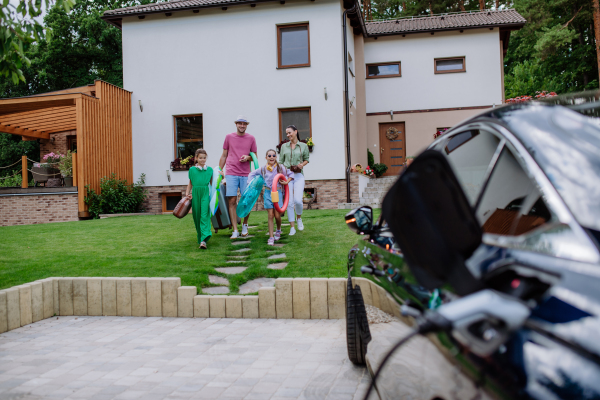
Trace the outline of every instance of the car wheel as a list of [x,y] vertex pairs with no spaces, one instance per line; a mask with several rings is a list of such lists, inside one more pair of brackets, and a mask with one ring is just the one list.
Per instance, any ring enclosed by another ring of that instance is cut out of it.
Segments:
[[359,365],[364,365],[366,360],[367,346],[371,339],[367,316],[365,307],[360,287],[357,285],[353,288],[350,276],[348,279],[346,309],[346,318],[347,330],[346,332],[348,356],[352,363]]

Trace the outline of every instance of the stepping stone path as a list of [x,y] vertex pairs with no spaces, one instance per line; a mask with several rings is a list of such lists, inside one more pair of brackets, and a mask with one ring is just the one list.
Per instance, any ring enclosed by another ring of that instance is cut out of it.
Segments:
[[229,264],[234,264],[243,263],[246,261],[242,260],[230,260],[226,262]]
[[218,276],[213,275],[209,275],[209,279],[210,283],[215,284],[227,286],[229,286],[229,281],[225,278]]
[[282,254],[276,254],[268,257],[267,259],[271,260],[274,259],[281,259],[286,258],[286,254],[284,253],[280,253]]
[[231,255],[226,256],[229,258],[240,259],[245,259],[249,256],[245,255],[237,256],[233,255],[233,256]]
[[[244,245],[249,244],[252,242],[248,240],[246,241],[239,241],[231,243],[234,245]],[[250,250],[249,248],[248,250]]]
[[276,247],[280,248],[285,246],[286,245],[282,243],[281,243],[274,244],[274,247]]
[[231,240],[243,240],[254,237],[253,235],[241,236],[241,235],[237,238]]
[[277,263],[268,265],[267,269],[279,270],[284,269],[288,264],[287,262],[283,262],[281,263]]
[[234,252],[247,252],[252,250],[249,248],[242,248],[244,249],[234,250],[232,251]]
[[212,287],[208,288],[202,288],[202,292],[206,294],[228,294],[229,292],[229,288],[227,287]]
[[248,268],[246,267],[223,267],[219,268],[215,268],[216,271],[227,274],[231,275],[234,274],[238,274],[243,272]]
[[271,278],[258,278],[247,282],[239,287],[239,294],[246,294],[256,292],[262,287],[274,287],[275,283],[275,279]]

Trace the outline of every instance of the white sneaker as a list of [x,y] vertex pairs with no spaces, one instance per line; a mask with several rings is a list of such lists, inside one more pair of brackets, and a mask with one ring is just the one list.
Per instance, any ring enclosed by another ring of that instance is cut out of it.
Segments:
[[241,236],[244,237],[248,235],[248,226],[247,224],[243,224],[242,227],[242,231]]
[[289,236],[291,236],[295,235],[296,231],[294,227],[293,227],[290,229]]
[[239,233],[236,229],[236,232],[235,230],[230,238],[231,239],[235,239],[239,237]]
[[297,222],[298,230],[303,231],[304,229],[303,223],[301,218],[297,219]]

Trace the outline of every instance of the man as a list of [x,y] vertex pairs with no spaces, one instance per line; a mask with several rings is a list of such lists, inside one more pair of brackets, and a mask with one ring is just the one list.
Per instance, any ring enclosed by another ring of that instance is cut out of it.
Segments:
[[[252,159],[249,153],[252,152],[257,153],[256,139],[252,135],[245,133],[249,122],[244,116],[240,115],[235,121],[237,131],[226,136],[223,147],[224,150],[220,159],[219,166],[223,176],[223,167],[226,166],[226,197],[228,197],[228,202],[230,217],[234,230],[231,239],[239,238],[237,220],[237,201],[238,187],[241,194],[245,190],[250,170],[250,162]],[[244,217],[241,236],[244,237],[248,235],[248,216]]]

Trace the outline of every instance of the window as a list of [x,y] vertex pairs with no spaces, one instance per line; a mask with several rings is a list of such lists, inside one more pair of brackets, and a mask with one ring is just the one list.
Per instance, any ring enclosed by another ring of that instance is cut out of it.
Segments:
[[309,26],[307,22],[303,24],[286,25],[277,27],[278,41],[278,68],[285,68],[310,66]]
[[71,151],[72,152],[76,152],[77,148],[77,139],[76,135],[68,135],[67,138],[67,149]]
[[452,58],[439,58],[434,60],[434,69],[436,74],[449,73],[466,72],[466,66],[465,57],[454,57]]
[[170,192],[168,193],[161,193],[162,203],[162,213],[168,212],[172,212],[182,198],[181,192]]
[[304,140],[312,137],[311,128],[311,110],[310,106],[305,108],[279,109],[280,135],[280,141],[287,139],[285,130],[290,125],[295,125],[298,129],[298,135],[300,140]]
[[203,148],[203,130],[202,115],[187,115],[183,116],[174,116],[175,132],[175,158],[185,158],[195,154],[196,149]]
[[367,79],[377,78],[398,77],[402,76],[401,75],[401,62],[392,62],[390,63],[367,64]]

